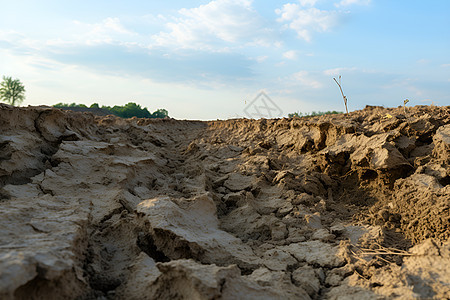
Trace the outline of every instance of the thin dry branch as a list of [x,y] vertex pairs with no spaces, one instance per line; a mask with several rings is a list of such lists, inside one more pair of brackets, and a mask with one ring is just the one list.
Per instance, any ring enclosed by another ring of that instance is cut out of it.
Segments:
[[339,82],[335,79],[337,78],[333,78],[335,82],[336,82],[339,87],[340,90],[343,98],[346,110],[346,114],[348,114],[347,101],[347,97],[344,95],[342,87],[340,83],[341,79],[341,77],[339,74]]
[[378,247],[377,249],[364,248],[357,246],[353,246],[353,249],[349,249],[353,259],[355,259],[360,262],[364,264],[369,264],[375,260],[376,261],[378,260],[388,264],[394,262],[389,260],[395,256],[399,257],[410,256],[416,256],[419,254],[414,254],[403,250],[381,246],[380,244],[375,242],[374,245]]
[[354,274],[355,273],[361,278],[367,281],[371,280],[370,279],[362,275],[356,270],[354,270]]
[[409,114],[407,113],[407,109],[406,105],[409,101],[410,100],[406,99],[405,98],[403,107],[404,109],[405,117],[409,125],[411,125],[410,122]]
[[380,260],[388,264],[389,264],[393,262],[389,261],[381,256],[380,255],[376,255],[375,258]]
[[379,243],[375,243],[376,246],[378,246],[378,249],[363,248],[359,248],[360,252],[360,254],[365,255],[388,255],[409,256],[413,256],[417,255],[404,250],[393,248],[381,246]]

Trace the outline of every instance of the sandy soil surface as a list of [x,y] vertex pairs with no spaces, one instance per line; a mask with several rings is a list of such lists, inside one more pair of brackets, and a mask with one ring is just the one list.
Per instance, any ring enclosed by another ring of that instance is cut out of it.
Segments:
[[111,116],[103,117],[45,107],[16,108],[0,104],[0,299],[422,299],[450,299],[450,107],[419,106],[406,108],[371,107],[345,115],[269,120],[234,120],[207,122],[172,120],[121,119]]

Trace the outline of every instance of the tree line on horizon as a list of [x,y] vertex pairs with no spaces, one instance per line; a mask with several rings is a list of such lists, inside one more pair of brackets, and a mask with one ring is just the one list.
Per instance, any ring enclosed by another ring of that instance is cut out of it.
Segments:
[[[152,113],[145,107],[142,107],[138,104],[130,102],[122,106],[114,105],[116,106],[102,106],[100,107],[98,103],[94,103],[88,107],[88,105],[72,103],[60,103],[53,105],[53,107],[60,108],[74,108],[101,109],[119,117],[126,118],[138,117],[139,118],[163,118],[168,117],[168,111],[165,109],[158,109]],[[3,76],[3,80],[0,84],[0,100],[8,103],[12,105],[19,104],[25,99],[25,88],[22,82],[18,79],[13,79],[10,77]],[[339,114],[344,113],[339,111],[324,111],[326,112],[318,111],[319,112],[313,111],[309,113],[296,112],[287,114],[289,118],[296,117],[302,118],[303,117],[310,117],[331,114]]]
[[332,114],[341,114],[344,112],[336,111],[327,111],[323,112],[321,111],[315,112],[317,111],[313,111],[310,113],[305,113],[299,112],[289,113],[288,116],[289,118],[296,117],[302,118],[303,117],[309,117],[325,115]]
[[158,109],[152,113],[145,107],[142,108],[140,105],[132,102],[130,102],[122,106],[115,105],[114,107],[108,106],[102,106],[100,107],[98,103],[94,103],[89,106],[83,104],[69,103],[60,103],[53,105],[53,107],[60,108],[78,108],[97,109],[101,109],[119,117],[126,118],[138,117],[139,118],[163,118],[168,117],[168,111],[165,109]]
[[[123,106],[104,106],[100,107],[98,103],[94,103],[89,107],[83,104],[70,103],[72,104],[59,103],[52,106],[58,108],[84,108],[101,109],[119,117],[126,118],[136,117],[141,118],[163,118],[168,117],[168,111],[165,109],[158,109],[151,114],[146,107],[142,108],[140,105],[130,102]],[[3,80],[0,84],[0,100],[14,106],[23,102],[25,98],[25,88],[22,82],[18,79],[12,79],[12,77],[3,76]]]

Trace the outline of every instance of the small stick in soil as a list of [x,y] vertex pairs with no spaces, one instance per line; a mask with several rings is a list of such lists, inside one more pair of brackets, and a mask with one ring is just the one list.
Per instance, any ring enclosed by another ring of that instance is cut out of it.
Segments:
[[379,259],[385,262],[386,263],[390,264],[393,263],[384,258],[378,255],[376,255],[375,258]]
[[356,270],[353,271],[361,278],[367,281],[369,281],[369,279],[362,275]]
[[337,78],[333,78],[334,80],[337,84],[338,85],[342,95],[344,102],[346,110],[346,114],[348,115],[347,101],[347,97],[344,95],[343,90],[340,83],[341,81],[341,77],[339,74],[339,82],[335,79]]
[[377,243],[375,244],[379,247],[378,249],[360,248],[361,252],[361,254],[366,255],[390,255],[409,256],[414,256],[417,254],[410,253],[406,251],[398,249],[384,247]]
[[368,262],[368,261],[362,258],[360,254],[358,254],[352,250],[350,250],[350,251],[354,258],[355,258],[365,264],[369,263]]
[[410,101],[407,99],[404,100],[404,106],[403,104],[404,109],[405,117],[409,125],[410,125],[410,122],[408,112],[407,114],[407,109],[406,104]]

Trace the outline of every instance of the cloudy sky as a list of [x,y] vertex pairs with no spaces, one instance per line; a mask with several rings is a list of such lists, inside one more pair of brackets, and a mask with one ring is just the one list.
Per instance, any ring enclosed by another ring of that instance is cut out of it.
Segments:
[[[120,105],[133,101],[152,110],[166,108],[172,117],[184,119],[221,119],[244,116],[261,107],[266,104],[277,109],[271,110],[272,116],[284,116],[295,111],[306,112],[344,109],[339,89],[332,78],[341,75],[343,89],[348,98],[350,111],[369,105],[399,106],[407,97],[412,105],[450,105],[450,1],[382,0],[316,0],[266,1],[260,0],[168,1],[100,0],[94,1],[26,0],[0,1],[2,9],[0,21],[0,74],[20,79],[26,86],[26,99],[23,105],[55,104],[59,102],[98,103],[102,105]],[[262,90],[266,96],[255,100]]]

